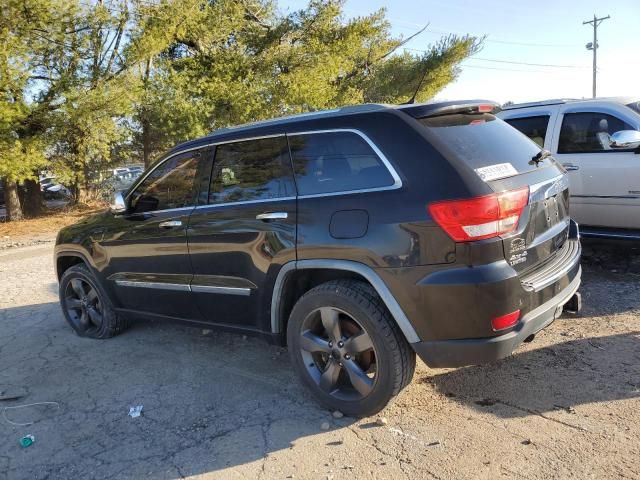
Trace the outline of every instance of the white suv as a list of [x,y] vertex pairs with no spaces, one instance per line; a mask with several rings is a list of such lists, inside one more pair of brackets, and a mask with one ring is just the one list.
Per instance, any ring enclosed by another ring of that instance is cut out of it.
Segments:
[[551,152],[569,173],[571,193],[571,215],[581,226],[581,232],[585,235],[640,238],[640,98],[604,98],[590,100],[554,100],[505,106],[498,116],[527,136],[541,147]]

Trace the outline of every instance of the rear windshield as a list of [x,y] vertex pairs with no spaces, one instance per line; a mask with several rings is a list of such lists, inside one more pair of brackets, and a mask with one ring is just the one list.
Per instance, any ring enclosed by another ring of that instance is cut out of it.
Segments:
[[635,111],[635,112],[640,114],[640,101],[637,101],[627,104],[628,107]]
[[540,147],[520,132],[503,121],[491,114],[456,114],[422,118],[418,119],[432,135],[429,135],[431,143],[447,158],[462,160],[474,169],[499,165],[504,173],[501,178],[537,169],[535,163],[530,160],[540,151]]

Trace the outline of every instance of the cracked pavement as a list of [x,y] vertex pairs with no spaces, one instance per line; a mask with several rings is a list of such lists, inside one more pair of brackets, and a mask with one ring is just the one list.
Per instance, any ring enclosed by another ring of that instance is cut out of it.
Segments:
[[[122,335],[106,341],[78,338],[65,322],[57,302],[57,285],[52,263],[52,243],[0,251],[0,391],[25,386],[28,395],[18,400],[0,401],[0,408],[36,402],[59,402],[59,408],[44,406],[5,411],[7,418],[18,423],[35,422],[29,426],[13,426],[0,416],[0,479],[4,479],[273,478],[437,478],[640,478],[640,275],[637,249],[595,246],[587,250],[583,287],[584,315],[560,319],[509,358],[491,365],[456,369],[430,369],[419,362],[413,382],[381,415],[387,417],[388,425],[379,425],[375,419],[336,418],[313,402],[292,373],[286,351],[258,340],[167,323],[139,322]],[[26,433],[35,435],[35,444],[23,450],[18,442]],[[142,417],[129,418],[129,407],[143,404]],[[327,432],[319,428],[325,420],[332,426]]]

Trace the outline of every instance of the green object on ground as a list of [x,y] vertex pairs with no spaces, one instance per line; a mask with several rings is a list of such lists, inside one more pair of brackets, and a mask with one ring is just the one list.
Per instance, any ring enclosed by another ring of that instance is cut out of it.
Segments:
[[35,439],[36,438],[32,435],[26,435],[20,439],[20,443],[21,447],[26,448],[30,446],[34,443]]

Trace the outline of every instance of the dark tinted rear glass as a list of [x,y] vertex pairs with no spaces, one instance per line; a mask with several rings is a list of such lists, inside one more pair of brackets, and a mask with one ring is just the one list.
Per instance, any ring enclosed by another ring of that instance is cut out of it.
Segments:
[[298,191],[300,195],[306,195],[341,192],[374,188],[386,187],[394,184],[394,180],[381,159],[367,142],[358,134],[351,132],[325,132],[327,133],[295,134],[289,136],[289,141]]
[[536,169],[535,164],[531,160],[541,149],[521,133],[493,115],[481,114],[454,114],[418,119],[428,130],[431,143],[447,158],[454,157],[465,162],[473,169],[495,165],[506,164],[511,164],[518,174]]

